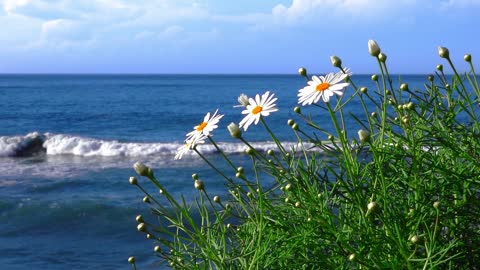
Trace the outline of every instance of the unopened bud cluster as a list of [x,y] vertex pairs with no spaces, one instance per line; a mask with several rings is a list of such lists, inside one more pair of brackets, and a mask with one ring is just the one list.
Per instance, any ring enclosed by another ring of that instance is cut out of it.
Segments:
[[232,138],[238,139],[242,137],[242,132],[238,126],[234,123],[232,121],[227,127],[228,130]]
[[142,163],[140,162],[136,162],[133,166],[134,169],[138,175],[143,176],[148,176],[149,174],[149,168]]

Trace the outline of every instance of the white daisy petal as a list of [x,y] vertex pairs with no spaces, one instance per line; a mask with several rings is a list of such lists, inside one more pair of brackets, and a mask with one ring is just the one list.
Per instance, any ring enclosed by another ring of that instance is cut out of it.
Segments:
[[268,91],[261,95],[261,97],[258,93],[255,97],[255,100],[251,99],[249,101],[249,105],[241,113],[247,115],[239,122],[239,127],[244,128],[245,132],[251,124],[258,124],[262,116],[269,116],[271,112],[278,111],[274,103],[277,99],[274,94],[270,94],[270,91]]
[[199,125],[195,126],[194,125],[193,131],[187,133],[186,138],[187,136],[186,141],[188,141],[192,139],[192,138],[201,134],[203,135],[210,136],[211,132],[218,127],[217,123],[218,124],[220,120],[224,115],[218,114],[218,109],[214,112],[213,116],[209,111],[204,117],[203,120]]
[[183,145],[177,149],[177,152],[174,158],[176,160],[181,159],[184,154],[185,154],[194,148],[195,148],[196,145],[204,143],[207,136],[201,133],[198,134],[186,140],[184,145]]
[[347,76],[351,75],[348,68],[345,69],[345,73],[341,72],[335,73],[330,73],[325,76],[312,76],[312,80],[308,81],[306,86],[298,91],[298,103],[302,105],[302,106],[309,105],[316,103],[321,99],[325,102],[329,102],[331,97],[335,95],[339,96],[343,95],[343,90],[350,84],[348,83],[342,82]]

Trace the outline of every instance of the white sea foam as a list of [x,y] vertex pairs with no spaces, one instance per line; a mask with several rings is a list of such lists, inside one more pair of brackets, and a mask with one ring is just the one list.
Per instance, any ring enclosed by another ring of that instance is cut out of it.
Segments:
[[[48,135],[44,145],[47,155],[55,155],[68,154],[82,156],[117,156],[136,157],[156,155],[165,156],[175,155],[178,149],[184,143],[138,143],[101,140],[60,134],[61,135]],[[218,145],[220,149],[226,153],[241,153],[248,149],[246,145],[240,142],[219,142]],[[277,149],[275,142],[266,142],[257,142],[252,144],[258,151],[266,151],[270,149]],[[201,152],[207,154],[215,153],[217,150],[214,145],[208,144],[197,146],[197,149]],[[297,143],[289,142],[283,144],[287,149],[297,145]],[[186,154],[195,154],[191,151]]]
[[[32,142],[43,144],[41,149],[49,156],[66,155],[70,155],[88,157],[98,156],[99,157],[132,157],[155,156],[174,156],[178,148],[182,146],[182,143],[176,142],[155,142],[151,143],[129,142],[122,142],[115,140],[106,140],[63,134],[53,134],[49,133],[41,134],[37,132],[33,132],[24,136],[8,136],[0,137],[0,156],[16,156],[28,146],[32,146]],[[218,145],[225,153],[233,154],[238,153],[243,153],[247,148],[246,144],[238,142],[219,142]],[[266,151],[270,149],[277,150],[276,143],[269,141],[257,142],[251,144],[259,151]],[[204,154],[211,154],[218,151],[212,144],[199,145],[197,149]],[[296,142],[283,142],[283,146],[287,149],[298,146]],[[189,151],[186,155],[195,155],[194,151]]]

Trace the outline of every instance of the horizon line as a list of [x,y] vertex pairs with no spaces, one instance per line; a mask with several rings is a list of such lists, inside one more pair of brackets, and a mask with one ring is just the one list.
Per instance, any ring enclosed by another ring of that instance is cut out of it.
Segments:
[[[0,73],[0,76],[25,75],[40,75],[38,76],[47,75],[90,75],[88,76],[97,75],[101,76],[104,75],[118,76],[133,75],[140,75],[161,76],[186,75],[184,76],[193,75],[205,75],[227,76],[244,75],[242,76],[255,75],[261,76],[270,75],[276,75],[301,76],[297,73],[241,73],[243,72],[237,73],[153,73],[145,72],[147,73],[127,72],[117,72],[119,73],[111,72],[98,72],[90,73],[86,72],[70,73],[63,73],[59,72],[45,73],[40,72],[26,73],[12,73],[8,72],[6,73]],[[436,75],[433,73],[393,73],[389,76],[395,76],[399,75],[406,76],[404,75],[413,76]],[[352,76],[359,75],[361,76],[382,75],[378,73],[357,73]],[[307,75],[316,74],[316,75],[329,74],[327,73],[317,72],[313,72]],[[454,73],[445,73],[445,75],[454,75]]]

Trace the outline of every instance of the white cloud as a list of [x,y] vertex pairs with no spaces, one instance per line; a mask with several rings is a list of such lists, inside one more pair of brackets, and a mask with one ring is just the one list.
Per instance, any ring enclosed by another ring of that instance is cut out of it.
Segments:
[[[163,38],[173,35],[183,30],[182,22],[190,23],[195,22],[197,26],[208,18],[208,13],[202,4],[197,1],[185,0],[140,0],[136,1],[122,0],[20,0],[0,0],[0,7],[5,13],[2,17],[0,13],[0,21],[9,21],[12,17],[30,18],[25,20],[33,23],[32,27],[37,29],[38,33],[30,33],[30,40],[23,42],[22,47],[38,48],[42,46],[49,46],[62,43],[66,44],[77,43],[81,41],[103,40],[107,43],[131,39],[140,39],[148,37],[148,31],[156,34],[156,38]],[[139,29],[149,29],[142,33]],[[15,44],[3,44],[6,46]],[[13,28],[17,27],[12,24]]]
[[182,33],[184,30],[184,28],[180,26],[176,25],[168,27],[165,30],[160,33],[159,38],[162,39],[170,39],[175,37]]
[[30,4],[31,0],[5,0],[3,4],[3,8],[6,13],[11,13],[15,11],[16,9],[27,5]]
[[461,8],[465,8],[475,6],[479,6],[480,8],[480,0],[450,0],[446,1],[443,1],[441,4],[442,8],[446,9],[451,8],[457,8],[455,7]]
[[41,35],[43,39],[49,40],[53,40],[74,39],[78,38],[78,30],[81,28],[77,22],[71,20],[63,19],[57,19],[44,22],[42,25]]
[[415,4],[415,0],[382,1],[366,0],[293,0],[292,4],[288,6],[281,4],[276,5],[272,10],[273,20],[277,23],[289,23],[306,22],[327,20],[331,18],[340,19],[338,18],[356,19],[360,19],[364,21],[382,19],[390,15],[398,10]]

